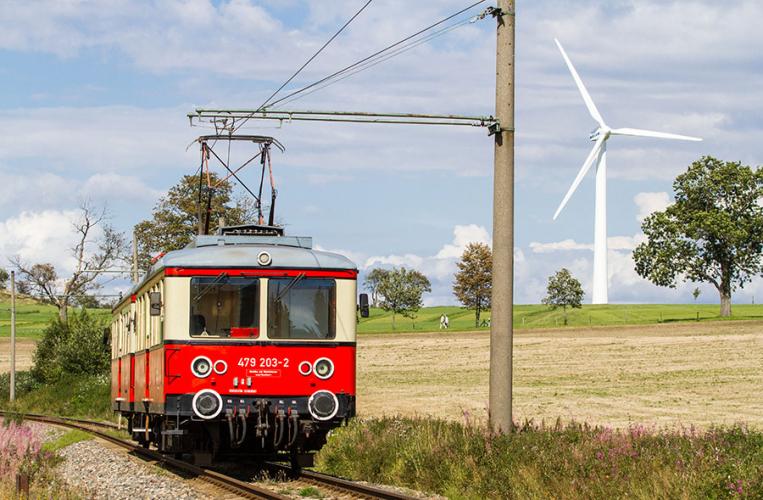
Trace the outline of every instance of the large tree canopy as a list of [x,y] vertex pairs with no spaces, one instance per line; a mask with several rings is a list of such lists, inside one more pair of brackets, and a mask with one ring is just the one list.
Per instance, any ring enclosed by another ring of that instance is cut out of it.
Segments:
[[395,329],[395,314],[400,314],[414,320],[417,311],[423,306],[422,297],[423,293],[431,291],[431,284],[428,278],[418,271],[404,268],[395,268],[384,273],[377,288],[378,294],[381,298],[380,306],[383,310],[392,312],[392,325]]
[[[199,177],[186,175],[160,199],[154,208],[150,219],[141,222],[135,226],[138,244],[139,268],[144,270],[150,267],[150,255],[182,248],[188,244],[198,232],[198,206],[200,195]],[[224,218],[226,225],[236,225],[254,222],[254,205],[243,200],[232,201],[232,186],[228,181],[219,182],[218,176],[211,172],[211,184],[216,186],[213,193],[209,221],[209,226],[212,231],[217,227],[219,218]],[[208,192],[202,188],[202,216],[206,219],[206,199]]]
[[674,182],[675,202],[663,211],[653,213],[644,220],[642,229],[648,240],[637,247],[633,254],[637,273],[660,286],[675,287],[679,281],[710,282],[719,292],[721,304],[720,316],[731,316],[731,293],[738,287],[742,287],[761,271],[761,253],[763,249],[763,169],[744,166],[739,162],[724,162],[709,156],[693,163],[686,172],[678,176]]
[[453,289],[454,295],[465,307],[475,310],[475,328],[480,326],[480,316],[482,311],[490,308],[490,304],[492,288],[492,253],[490,247],[483,243],[469,243],[457,264],[458,270],[455,275],[455,281]]

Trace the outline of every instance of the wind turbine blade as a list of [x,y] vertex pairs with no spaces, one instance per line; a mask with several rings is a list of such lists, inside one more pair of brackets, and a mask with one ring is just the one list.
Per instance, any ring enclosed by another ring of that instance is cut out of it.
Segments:
[[668,139],[691,141],[702,141],[702,139],[700,138],[668,133],[647,130],[628,128],[620,128],[611,130],[611,135],[637,136],[642,137],[650,137]]
[[598,155],[606,138],[602,134],[596,142],[582,166],[577,176],[560,204],[553,217],[554,221],[566,205],[568,201],[590,168],[594,161],[594,160]]
[[558,39],[554,39],[554,40],[560,51],[577,86],[580,93],[581,94],[591,116],[598,122],[600,126],[604,127],[606,126],[603,119],[581,79]]

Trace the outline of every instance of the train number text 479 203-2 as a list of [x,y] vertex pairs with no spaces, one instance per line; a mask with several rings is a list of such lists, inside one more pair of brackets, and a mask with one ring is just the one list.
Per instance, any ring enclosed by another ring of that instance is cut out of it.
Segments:
[[289,358],[265,357],[241,357],[238,361],[237,365],[241,367],[250,367],[248,368],[260,367],[273,368],[278,367],[289,368]]

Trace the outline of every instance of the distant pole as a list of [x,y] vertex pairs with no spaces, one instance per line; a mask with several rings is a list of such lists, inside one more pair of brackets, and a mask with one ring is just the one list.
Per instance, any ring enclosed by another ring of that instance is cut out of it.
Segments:
[[496,67],[496,116],[499,128],[495,131],[493,205],[493,269],[490,355],[489,408],[490,427],[494,433],[512,432],[512,366],[513,344],[513,259],[514,237],[514,102],[515,0],[497,0],[498,7],[494,14],[497,20]]
[[139,279],[138,274],[138,261],[137,238],[137,234],[135,230],[133,231],[132,248],[132,283],[138,283]]
[[16,357],[16,307],[15,271],[11,270],[11,333],[10,372],[10,390],[9,399],[12,403],[15,399]]

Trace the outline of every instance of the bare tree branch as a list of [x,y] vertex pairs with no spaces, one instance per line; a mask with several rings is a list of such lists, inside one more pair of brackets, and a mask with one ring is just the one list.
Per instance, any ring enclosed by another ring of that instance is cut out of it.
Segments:
[[[70,277],[61,283],[53,265],[48,263],[30,265],[17,256],[10,259],[11,263],[34,292],[39,296],[58,306],[60,319],[66,323],[68,306],[73,300],[101,287],[102,283],[98,279],[105,270],[123,259],[126,252],[126,244],[124,235],[116,230],[107,223],[108,215],[105,208],[97,209],[86,201],[80,205],[81,216],[72,224],[78,239],[70,251],[75,260],[75,266]],[[95,237],[94,233],[99,226],[102,234]]]

